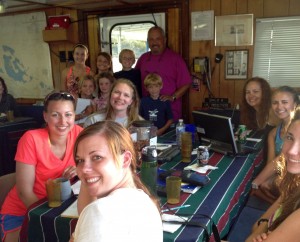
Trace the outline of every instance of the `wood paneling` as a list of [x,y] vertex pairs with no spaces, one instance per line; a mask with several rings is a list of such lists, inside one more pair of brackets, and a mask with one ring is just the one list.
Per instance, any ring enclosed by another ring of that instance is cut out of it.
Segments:
[[[217,16],[223,15],[246,14],[250,13],[254,14],[254,21],[253,25],[254,41],[255,39],[255,19],[258,18],[271,17],[300,15],[300,0],[282,0],[278,1],[270,0],[205,0],[201,1],[195,0],[190,0],[190,12],[197,11],[214,10],[214,15]],[[215,54],[218,53],[225,55],[226,50],[239,49],[245,49],[249,50],[248,69],[248,78],[252,78],[253,62],[253,58],[254,46],[241,46],[237,47],[233,46],[218,47],[214,46],[214,41],[190,41],[190,63],[192,63],[192,59],[196,56],[209,56],[213,72],[212,75],[212,91],[215,97],[227,97],[232,105],[240,104],[242,99],[242,90],[246,80],[225,80],[225,63],[224,58],[220,64],[214,63]],[[190,91],[190,104],[191,102],[190,110],[197,106],[201,105],[204,98],[208,96],[207,92],[203,91],[206,89],[201,83],[201,91],[197,93]]]
[[[212,72],[212,92],[215,97],[228,97],[232,105],[240,104],[242,99],[242,90],[245,80],[226,80],[224,75],[225,63],[224,58],[220,64],[214,62],[216,53],[220,53],[224,55],[226,50],[237,49],[249,49],[248,74],[249,79],[252,75],[253,63],[253,52],[254,46],[243,46],[237,47],[233,46],[217,47],[214,44],[214,40],[208,41],[191,41],[190,32],[190,13],[196,11],[200,11],[213,10],[215,16],[254,13],[254,40],[255,38],[255,19],[259,18],[300,15],[300,0],[203,0],[182,0],[182,4],[178,4],[173,6],[169,5],[167,13],[168,38],[169,46],[176,51],[182,54],[184,58],[187,62],[192,72],[193,57],[209,57],[211,65]],[[98,19],[93,15],[89,15],[87,20],[80,25],[80,30],[76,22],[81,15],[74,10],[61,8],[58,8],[45,11],[47,16],[65,14],[70,14],[73,22],[72,27],[75,40],[81,40],[89,46],[90,54],[89,62],[92,69],[96,70],[96,56],[99,50],[99,34]],[[61,84],[60,77],[61,72],[69,63],[64,63],[60,62],[58,57],[59,51],[72,51],[74,43],[66,42],[56,42],[50,44],[52,69],[54,85],[59,88]],[[190,89],[188,102],[190,107],[190,113],[196,107],[201,107],[203,99],[208,96],[206,86],[201,83],[199,92]],[[116,16],[121,10],[116,9]],[[141,9],[142,13],[145,13],[145,9]],[[134,14],[139,14],[138,9]],[[185,6],[190,7],[185,10]],[[81,27],[87,29],[82,30]]]

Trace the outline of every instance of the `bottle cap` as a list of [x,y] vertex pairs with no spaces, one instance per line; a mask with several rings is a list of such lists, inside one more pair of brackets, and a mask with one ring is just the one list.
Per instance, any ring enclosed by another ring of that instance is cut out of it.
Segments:
[[157,153],[156,146],[152,145],[153,146],[147,146],[142,149],[142,161],[145,162],[151,162],[157,160]]

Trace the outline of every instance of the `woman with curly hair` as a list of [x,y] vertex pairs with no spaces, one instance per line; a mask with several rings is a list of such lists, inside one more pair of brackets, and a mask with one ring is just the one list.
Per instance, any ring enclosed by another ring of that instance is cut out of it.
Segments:
[[282,155],[280,159],[278,159],[277,172],[279,174],[279,178],[278,182],[280,191],[280,196],[272,206],[267,210],[253,227],[253,231],[246,241],[248,242],[271,241],[271,242],[278,241],[298,241],[300,236],[300,190],[300,110],[297,110],[291,123],[287,131],[282,149]]

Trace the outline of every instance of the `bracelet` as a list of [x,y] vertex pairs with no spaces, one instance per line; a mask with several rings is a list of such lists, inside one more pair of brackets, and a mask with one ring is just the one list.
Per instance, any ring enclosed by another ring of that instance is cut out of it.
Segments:
[[258,220],[257,224],[258,226],[263,222],[267,222],[268,224],[269,220],[265,218],[260,218],[262,219]]

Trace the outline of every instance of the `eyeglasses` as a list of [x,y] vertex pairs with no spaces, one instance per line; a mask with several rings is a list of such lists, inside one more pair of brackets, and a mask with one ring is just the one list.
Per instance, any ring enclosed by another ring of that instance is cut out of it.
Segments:
[[61,100],[61,99],[73,101],[74,103],[75,99],[72,94],[71,94],[67,92],[54,92],[49,94],[48,94],[45,99],[44,101],[44,105],[48,102],[52,100]]
[[128,61],[133,60],[135,59],[131,57],[122,57],[122,60]]

